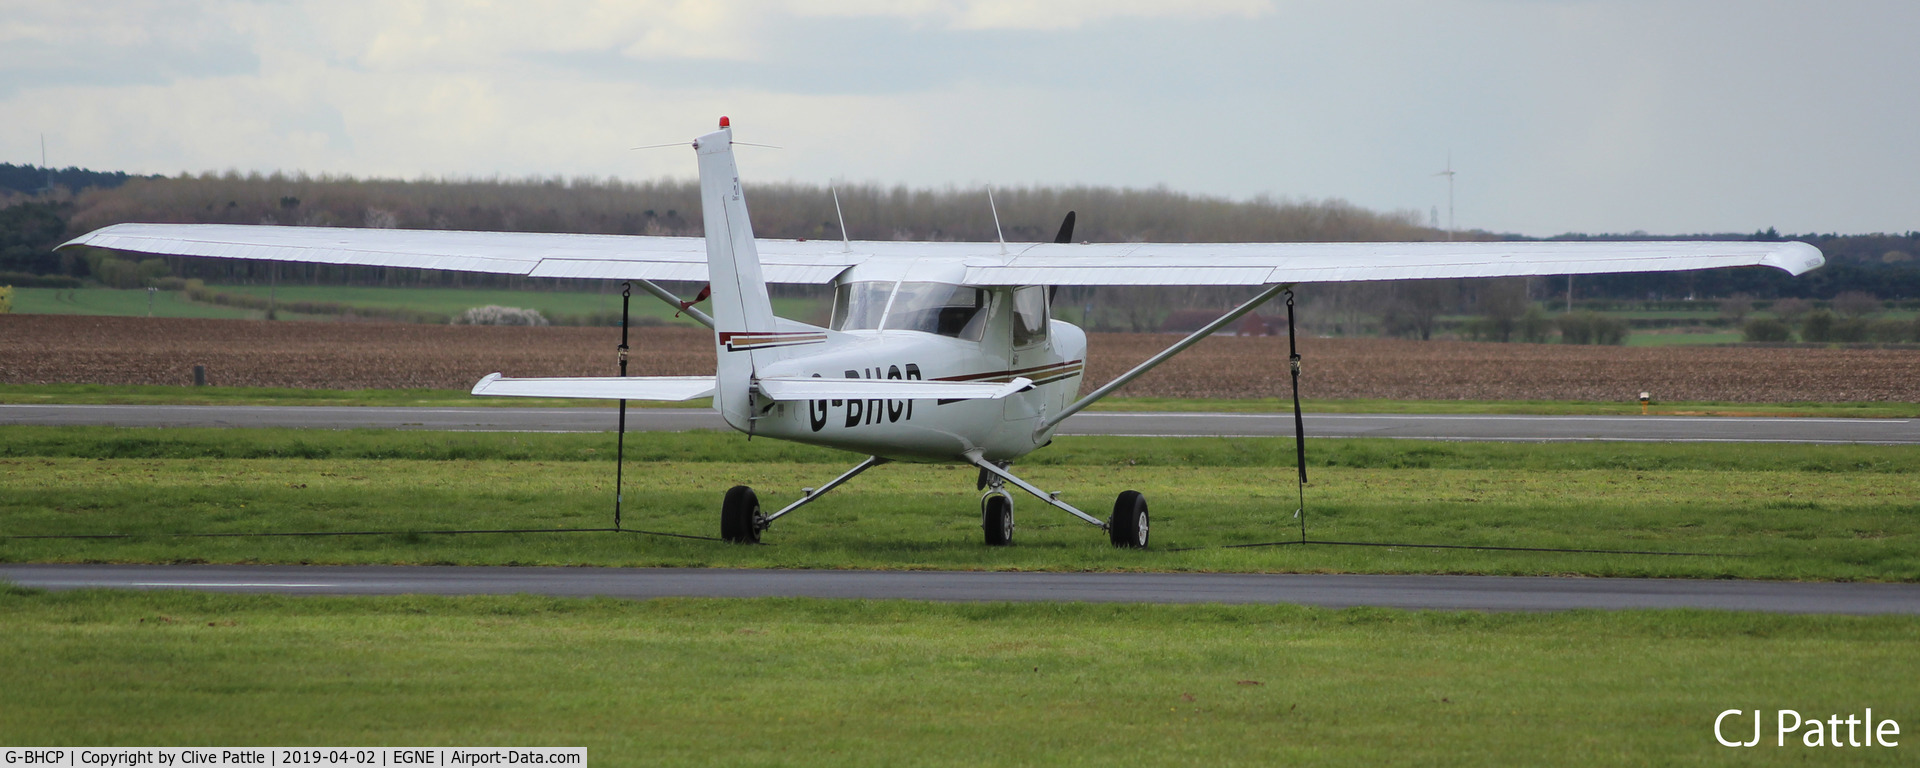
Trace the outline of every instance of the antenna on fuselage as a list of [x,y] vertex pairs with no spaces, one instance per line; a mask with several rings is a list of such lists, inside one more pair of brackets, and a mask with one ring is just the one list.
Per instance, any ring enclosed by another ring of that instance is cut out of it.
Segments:
[[836,214],[843,237],[843,244],[845,247],[845,252],[851,253],[850,238],[844,220],[844,216],[837,195],[837,189],[830,186],[830,191],[832,194],[836,210]]
[[1000,250],[1003,255],[1007,253],[1006,244],[998,216],[990,185],[986,190],[996,229],[996,234],[999,240]]

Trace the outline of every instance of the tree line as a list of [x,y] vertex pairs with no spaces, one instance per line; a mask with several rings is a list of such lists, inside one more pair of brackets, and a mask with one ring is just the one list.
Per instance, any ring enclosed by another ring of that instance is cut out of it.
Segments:
[[[628,181],[610,178],[374,179],[305,174],[209,173],[156,177],[68,169],[57,172],[53,194],[21,194],[20,186],[44,187],[45,169],[0,164],[0,284],[135,287],[195,279],[214,284],[290,283],[571,289],[590,285],[489,275],[188,258],[144,258],[106,253],[52,253],[52,245],[95,228],[121,222],[223,223],[700,236],[698,183],[691,180]],[[1168,190],[1077,186],[996,188],[994,195],[1008,241],[1050,240],[1067,210],[1078,211],[1075,239],[1092,241],[1230,242],[1430,241],[1447,234],[1420,225],[1416,212],[1377,213],[1339,200],[1229,199]],[[1787,235],[1770,230],[1741,235],[1560,235],[1552,240],[1700,239],[1803,240],[1823,249],[1828,265],[1798,279],[1769,268],[1577,277],[1571,289],[1580,300],[1706,300],[1738,295],[1759,299],[1826,300],[1847,292],[1869,292],[1883,299],[1920,299],[1920,233]],[[1429,339],[1438,332],[1501,340],[1536,338],[1545,333],[1606,339],[1613,329],[1563,327],[1514,307],[1568,299],[1564,279],[1462,280],[1307,285],[1298,292],[1316,333],[1378,333]],[[815,185],[775,183],[747,187],[757,234],[772,238],[979,241],[995,240],[994,219],[982,188],[917,189],[861,183],[833,190]],[[1207,287],[1142,288],[1062,288],[1056,303],[1064,317],[1104,330],[1161,330],[1181,309],[1219,309],[1245,299],[1246,289]],[[1473,231],[1454,236],[1478,240],[1527,239]],[[1440,318],[1467,314],[1480,320],[1443,328]],[[812,295],[810,287],[779,287],[784,295]]]

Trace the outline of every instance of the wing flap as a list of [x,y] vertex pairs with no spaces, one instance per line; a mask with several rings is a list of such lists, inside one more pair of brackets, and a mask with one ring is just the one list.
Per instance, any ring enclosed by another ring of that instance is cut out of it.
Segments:
[[999,399],[1032,388],[1032,380],[1020,377],[1006,383],[984,383],[882,379],[789,378],[758,378],[759,390],[769,398],[779,401],[838,399],[892,399],[896,400],[927,399],[957,400],[966,399]]
[[715,387],[714,376],[664,377],[506,378],[495,372],[481,379],[472,390],[472,395],[495,396],[683,401],[713,396]]
[[[86,246],[137,253],[363,266],[398,267],[564,278],[635,279],[705,282],[709,279],[704,238],[651,236],[203,224],[129,224],[111,225],[66,242],[59,247]],[[779,283],[827,283],[849,266],[869,258],[867,253],[848,251],[843,245],[798,241],[767,241],[763,260],[767,281]]]

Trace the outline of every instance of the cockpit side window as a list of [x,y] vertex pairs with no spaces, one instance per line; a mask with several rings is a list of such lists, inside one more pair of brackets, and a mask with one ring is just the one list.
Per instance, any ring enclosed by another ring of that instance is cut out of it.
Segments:
[[989,293],[983,289],[943,283],[923,282],[901,282],[896,292],[885,323],[886,330],[914,330],[973,341],[982,339],[988,317]]
[[870,330],[879,329],[895,284],[891,281],[862,281],[841,284],[837,287],[829,327],[835,330]]
[[1016,289],[1013,294],[1014,321],[1013,326],[1013,347],[1023,347],[1045,341],[1047,337],[1048,312],[1047,305],[1047,289],[1043,286],[1027,286]]

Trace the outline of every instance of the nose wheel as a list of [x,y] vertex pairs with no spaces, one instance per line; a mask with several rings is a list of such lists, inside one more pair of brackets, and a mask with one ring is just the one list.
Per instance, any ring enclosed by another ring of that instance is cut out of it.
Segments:
[[997,490],[989,492],[982,497],[982,525],[984,530],[985,542],[988,546],[1006,546],[1012,543],[1014,525],[1012,500],[1006,492]]

